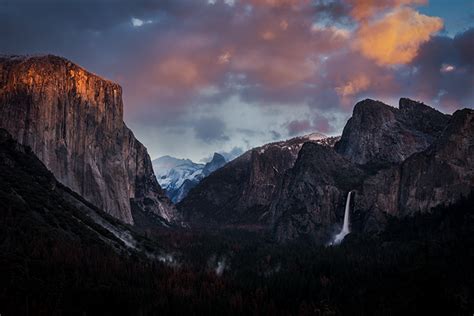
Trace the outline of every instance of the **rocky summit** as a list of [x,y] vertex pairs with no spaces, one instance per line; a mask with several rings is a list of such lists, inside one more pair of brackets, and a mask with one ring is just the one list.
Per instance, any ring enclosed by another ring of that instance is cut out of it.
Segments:
[[5,128],[19,143],[30,146],[32,150],[61,183],[69,187],[93,204],[126,223],[133,223],[131,203],[146,212],[152,212],[171,222],[176,215],[174,208],[161,189],[154,175],[150,158],[145,147],[138,141],[123,122],[122,90],[119,85],[91,73],[63,58],[49,55],[36,57],[10,56],[0,58],[0,127]]
[[449,116],[442,113],[422,103],[403,98],[399,101],[399,109],[395,108],[378,101],[367,99],[355,104],[352,117],[347,122],[340,140],[335,146],[336,151],[343,156],[358,164],[383,164],[398,163],[404,160],[414,153],[424,150],[440,135],[449,120]]

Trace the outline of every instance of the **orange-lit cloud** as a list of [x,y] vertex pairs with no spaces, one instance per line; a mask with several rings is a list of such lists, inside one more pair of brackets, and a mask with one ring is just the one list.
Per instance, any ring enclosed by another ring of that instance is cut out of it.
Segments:
[[[209,14],[203,11],[203,18],[161,37],[156,47],[156,53],[146,64],[154,65],[150,77],[144,77],[139,86],[149,86],[148,92],[156,96],[156,103],[163,103],[171,106],[196,101],[200,97],[224,98],[234,93],[265,102],[297,102],[308,100],[307,93],[316,95],[324,93],[329,102],[346,107],[362,96],[388,95],[397,89],[396,80],[387,66],[410,63],[416,56],[421,45],[442,27],[442,20],[417,13],[411,6],[424,3],[426,0],[346,0],[346,12],[352,20],[352,25],[331,24],[315,18],[314,2],[303,0],[240,0],[227,7],[222,0],[207,8],[221,14]],[[202,91],[213,91],[203,95]]]
[[230,61],[232,56],[231,52],[227,51],[225,51],[225,52],[218,56],[218,64],[228,64]]
[[414,5],[419,5],[426,4],[428,0],[347,0],[351,7],[351,16],[358,21],[365,20],[372,17],[378,13],[385,10],[397,8],[401,6]]
[[265,40],[268,41],[272,40],[276,38],[276,34],[274,32],[270,31],[265,31],[261,33],[261,37]]
[[369,77],[365,74],[359,74],[347,82],[342,85],[335,88],[336,92],[342,97],[349,97],[354,95],[366,89],[370,86],[370,81]]
[[375,61],[380,65],[386,65],[405,64],[411,62],[418,52],[420,45],[428,41],[432,35],[441,30],[443,26],[443,22],[440,18],[423,15],[410,8],[402,8],[394,11],[375,21],[362,24],[357,32],[357,38],[355,46],[363,55]]
[[350,19],[350,24],[329,24],[324,15],[318,20],[318,12],[322,7],[315,8],[316,1],[298,0],[239,0],[225,6],[226,1],[216,1],[215,5],[207,6],[200,19],[191,20],[160,38],[156,45],[155,53],[145,64],[147,68],[141,73],[150,73],[148,65],[153,64],[151,76],[140,75],[142,81],[137,86],[149,86],[148,90],[142,89],[139,98],[148,92],[156,98],[155,102],[171,106],[197,102],[198,98],[224,98],[234,94],[265,103],[304,102],[324,93],[327,104],[338,104],[345,108],[362,96],[388,95],[397,89],[397,80],[388,66],[409,63],[416,57],[421,45],[426,42],[443,26],[440,19],[423,15],[412,9],[414,5],[423,4],[426,0],[343,0],[344,10],[339,13]]

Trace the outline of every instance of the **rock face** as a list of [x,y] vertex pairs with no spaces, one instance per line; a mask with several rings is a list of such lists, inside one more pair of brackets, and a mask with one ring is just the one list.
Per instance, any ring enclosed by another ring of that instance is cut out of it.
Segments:
[[6,129],[22,144],[28,145],[60,182],[69,187],[100,208],[126,223],[133,223],[130,205],[131,201],[170,220],[174,217],[174,209],[160,188],[154,176],[150,159],[144,146],[138,142],[123,121],[122,89],[119,85],[101,78],[62,58],[53,56],[41,57],[0,57],[0,126]]
[[[419,212],[427,212],[436,206],[453,203],[474,191],[474,111],[469,109],[457,111],[451,116],[441,114],[424,105],[402,98],[398,110],[376,101],[366,100],[356,106],[354,117],[350,119],[342,137],[335,149],[305,143],[294,166],[286,172],[281,189],[272,205],[274,237],[281,242],[297,239],[307,239],[320,243],[326,242],[342,224],[345,199],[349,191],[354,190],[351,212],[353,219],[352,225],[355,230],[382,230],[388,215],[400,217]],[[400,139],[412,140],[404,144]]]
[[445,115],[426,105],[402,97],[399,104],[399,109],[387,105],[381,102],[368,99],[360,102],[355,105],[352,117],[347,122],[340,140],[335,146],[336,151],[353,162],[359,164],[365,164],[369,163],[382,165],[402,162],[412,154],[426,149],[441,133],[449,120],[449,116]]
[[353,163],[335,152],[333,148],[312,143],[305,143],[293,168],[289,170],[285,176],[271,208],[273,219],[273,225],[275,237],[279,242],[300,238],[312,240],[324,240],[329,233],[332,225],[342,219],[347,193],[360,185],[364,177],[364,172]]
[[[30,148],[16,142],[6,130],[0,128],[0,202],[2,206],[2,233],[10,236],[10,243],[4,244],[16,251],[18,241],[26,238],[27,245],[35,244],[38,240],[32,241],[31,236],[43,238],[47,235],[49,239],[60,243],[66,241],[71,244],[79,242],[86,246],[95,245],[102,245],[106,248],[114,249],[123,254],[133,251],[146,251],[143,243],[135,238],[132,231],[127,226],[103,212],[58,182],[53,175],[35,155]],[[18,231],[26,231],[29,237],[22,236],[18,240]],[[40,232],[39,236],[34,236]],[[23,247],[21,251],[25,251]]]
[[428,149],[407,159],[401,166],[400,170],[401,178],[400,182],[399,207],[400,215],[406,215],[415,212],[425,212],[436,206],[443,204],[451,204],[457,201],[461,196],[465,196],[474,191],[474,110],[464,109],[455,112],[449,124],[437,141]]
[[285,141],[268,144],[248,151],[241,156],[228,163],[223,167],[213,173],[196,186],[182,202],[178,204],[178,208],[185,218],[192,224],[204,223],[206,225],[213,224],[252,225],[268,225],[271,218],[269,208],[282,176],[288,169],[292,167],[304,142],[316,142],[323,143],[329,146],[334,144],[337,138],[329,138],[319,134],[313,134]]
[[473,158],[474,150],[474,110],[464,109],[454,113],[450,121],[439,138],[434,141],[432,145],[425,150],[411,156],[401,163],[386,169],[379,170],[375,175],[368,176],[356,197],[355,207],[363,212],[371,221],[363,228],[368,229],[374,228],[377,222],[383,221],[383,215],[402,216],[410,215],[417,212],[428,212],[434,207],[445,204],[449,205],[459,200],[462,196],[467,197],[474,189],[474,162]]
[[226,164],[226,160],[222,155],[218,153],[214,153],[212,160],[205,164],[204,168],[203,169],[203,175],[206,176],[210,175],[213,172],[220,168]]

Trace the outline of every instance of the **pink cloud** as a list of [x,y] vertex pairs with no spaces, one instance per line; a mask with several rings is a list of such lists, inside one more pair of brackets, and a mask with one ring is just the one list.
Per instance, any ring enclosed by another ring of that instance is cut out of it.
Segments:
[[[177,108],[188,105],[210,102],[217,103],[232,95],[237,95],[245,101],[266,105],[274,103],[297,104],[305,103],[321,108],[335,107],[347,112],[360,97],[390,97],[403,94],[406,85],[400,81],[401,71],[410,71],[393,65],[408,67],[417,57],[422,46],[429,41],[442,26],[442,22],[439,18],[422,15],[415,10],[413,6],[425,4],[426,0],[343,0],[343,6],[335,7],[311,1],[285,0],[236,0],[231,6],[220,0],[212,5],[203,5],[201,9],[196,9],[180,24],[165,30],[156,29],[156,36],[150,41],[149,54],[139,63],[134,76],[125,79],[136,92],[129,95],[134,104],[146,102],[156,104],[162,108]],[[334,15],[336,11],[350,20],[349,24],[333,24],[321,18]],[[438,74],[450,73],[439,66]],[[173,113],[180,110],[168,110]]]

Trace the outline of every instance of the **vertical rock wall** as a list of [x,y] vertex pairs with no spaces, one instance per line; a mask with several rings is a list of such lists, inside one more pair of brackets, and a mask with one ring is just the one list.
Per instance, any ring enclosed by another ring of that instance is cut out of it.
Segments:
[[143,204],[147,197],[151,209],[159,215],[172,220],[174,213],[174,208],[164,195],[154,176],[146,149],[133,135],[123,122],[122,88],[117,84],[103,79],[62,58],[53,56],[39,57],[0,57],[0,126],[8,130],[20,143],[30,146],[39,159],[51,170],[58,180],[113,216],[127,223],[133,223],[129,199],[134,199]]

